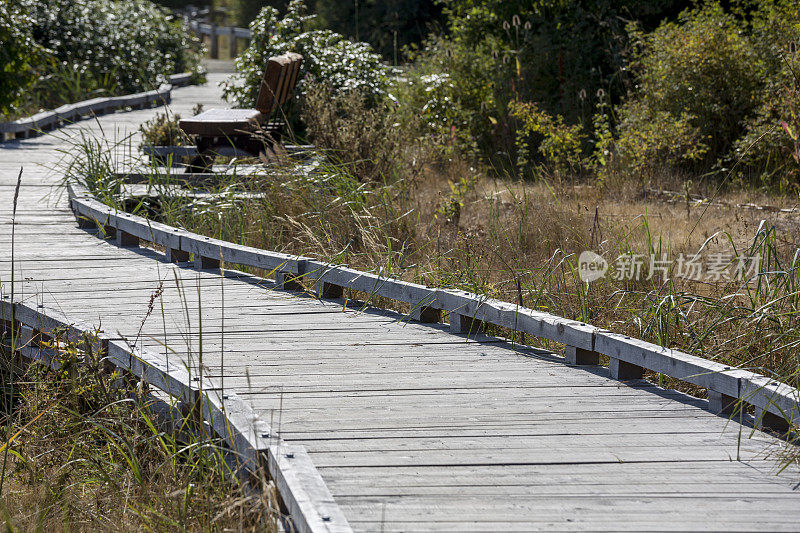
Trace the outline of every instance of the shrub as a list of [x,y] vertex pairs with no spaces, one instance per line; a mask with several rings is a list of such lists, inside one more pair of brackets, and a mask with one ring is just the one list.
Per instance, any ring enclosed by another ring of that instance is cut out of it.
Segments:
[[19,2],[13,0],[0,2],[0,64],[0,114],[11,114],[13,105],[19,98],[24,89],[31,85],[37,79],[37,69],[45,58],[44,51],[33,39],[30,29],[32,21],[31,17],[20,9]]
[[734,170],[738,177],[784,188],[790,185],[795,189],[800,170],[800,156],[798,140],[800,129],[800,59],[797,48],[800,43],[800,4],[785,0],[761,2],[760,8],[753,13],[751,40],[764,66],[765,74],[760,106],[754,115],[747,123],[747,133],[734,143],[733,149],[725,161],[725,166]]
[[558,115],[554,117],[542,110],[534,103],[511,102],[511,115],[519,119],[521,123],[517,131],[517,138],[518,166],[523,168],[528,166],[533,159],[529,145],[532,140],[538,141],[538,150],[548,165],[557,172],[567,172],[578,173],[582,171],[582,143],[586,136],[580,125],[566,125],[562,116]]
[[321,29],[326,28],[356,40],[364,40],[369,43],[388,60],[398,59],[405,47],[422,42],[426,37],[431,25],[438,23],[441,19],[442,3],[436,0],[401,0],[361,2],[343,2],[339,0],[315,0],[313,5],[318,17],[315,25]]
[[[541,109],[552,115],[561,115],[565,123],[587,125],[591,122],[597,90],[602,88],[614,104],[625,91],[628,78],[625,59],[629,41],[624,20],[635,18],[647,29],[688,3],[684,0],[591,0],[587,1],[533,0],[510,2],[499,0],[452,0],[445,3],[449,34],[445,37],[430,39],[425,43],[409,78],[414,85],[408,90],[413,96],[410,105],[419,110],[429,101],[443,103],[446,114],[428,121],[432,130],[446,135],[449,129],[455,128],[454,137],[465,142],[469,149],[498,165],[512,165],[516,161],[515,148],[517,119],[509,115],[509,103],[513,101],[537,102]],[[422,78],[442,74],[448,75],[448,85],[429,88]]]
[[504,116],[503,100],[495,97],[494,87],[495,79],[504,77],[499,73],[506,66],[484,46],[463,46],[438,37],[427,41],[423,51],[413,56],[414,64],[403,76],[403,80],[397,87],[398,101],[404,110],[404,116],[417,120],[422,129],[414,133],[434,138],[441,145],[454,144],[473,153],[481,150],[488,155],[496,155],[496,151],[508,150],[506,141],[508,135],[503,136]]
[[31,30],[34,39],[45,48],[51,51],[57,61],[96,80],[106,79],[120,92],[132,92],[150,89],[166,79],[168,75],[178,72],[199,70],[199,43],[187,33],[180,21],[173,19],[166,10],[146,0],[89,0],[85,2],[75,2],[68,0],[21,0],[24,9],[32,18]]
[[370,103],[368,96],[359,91],[352,91],[336,93],[327,86],[319,83],[309,83],[301,113],[309,138],[320,148],[326,150],[329,159],[336,162],[340,168],[361,181],[386,182],[401,180],[412,183],[431,161],[437,159],[436,146],[408,135],[408,129],[419,128],[413,122],[401,128],[400,108],[392,101],[388,99]]
[[[280,20],[276,8],[264,7],[250,27],[252,34],[251,44],[235,61],[237,73],[236,79],[223,87],[223,95],[227,100],[244,107],[252,107],[259,89],[261,77],[269,57],[292,51],[302,54],[304,58],[302,71],[317,81],[325,84],[336,93],[346,92],[354,89],[371,98],[385,95],[388,82],[389,68],[382,64],[378,55],[374,53],[368,44],[350,42],[340,35],[327,30],[308,31],[307,27],[312,19],[303,0],[292,0],[289,4],[286,15]],[[295,93],[301,95],[305,93],[305,83],[302,76]]]
[[620,136],[618,147],[622,156],[636,165],[651,164],[678,165],[702,159],[705,169],[726,154],[745,131],[747,121],[757,109],[764,73],[763,66],[740,21],[713,2],[700,8],[684,12],[677,21],[664,24],[651,34],[645,35],[634,31],[640,47],[632,67],[638,74],[636,88],[631,97],[618,111]]
[[203,76],[199,61],[199,42],[188,34],[180,22],[174,19],[163,9],[146,0],[117,1],[111,0],[88,0],[82,3],[65,0],[14,0],[0,2],[0,33],[3,45],[0,52],[3,67],[0,73],[0,111],[10,115],[26,114],[99,95],[128,93],[151,89],[166,81],[167,76],[176,72],[192,71],[198,79]]
[[[192,145],[192,140],[179,128],[180,115],[172,113],[168,110],[163,113],[158,113],[151,119],[140,125],[139,130],[141,134],[142,140],[140,147],[149,146],[188,146]],[[202,112],[202,104],[197,104],[192,113],[196,115]]]

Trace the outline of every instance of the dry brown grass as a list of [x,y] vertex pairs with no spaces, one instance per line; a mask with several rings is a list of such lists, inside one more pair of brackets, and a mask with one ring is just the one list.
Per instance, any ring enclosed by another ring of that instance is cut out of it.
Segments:
[[[55,373],[34,364],[15,376],[13,401],[9,356],[3,355],[3,435],[15,435],[6,466],[0,510],[7,531],[276,531],[276,494],[273,486],[266,484],[263,490],[248,491],[236,481],[224,460],[225,449],[221,442],[201,428],[184,427],[178,436],[157,418],[137,391],[137,384],[119,380],[117,375],[109,375],[90,365],[76,366],[75,351],[65,350],[63,368]],[[112,385],[124,384],[123,388],[112,390]]]

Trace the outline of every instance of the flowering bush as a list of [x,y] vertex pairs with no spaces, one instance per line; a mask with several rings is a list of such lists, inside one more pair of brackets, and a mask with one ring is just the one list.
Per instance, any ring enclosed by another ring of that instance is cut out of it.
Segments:
[[4,0],[0,4],[0,34],[2,42],[0,49],[0,106],[4,112],[30,112],[101,94],[128,93],[150,89],[165,81],[167,76],[176,72],[190,71],[199,76],[203,74],[199,62],[200,43],[188,34],[185,28],[164,9],[146,0],[87,0],[80,2],[64,0]]
[[131,92],[148,89],[159,84],[167,76],[176,72],[199,71],[199,43],[186,32],[185,28],[164,9],[146,0],[89,0],[82,2],[67,0],[21,0],[22,9],[32,18],[31,33],[36,42],[51,52],[55,61],[87,74],[98,81],[105,78],[121,92]]
[[[379,56],[373,52],[369,44],[358,42],[354,43],[329,30],[307,30],[312,18],[303,0],[291,0],[286,14],[281,20],[275,7],[264,7],[251,25],[251,45],[235,60],[237,77],[222,88],[225,99],[243,107],[251,107],[256,98],[260,85],[260,80],[269,58],[290,51],[302,54],[304,58],[302,72],[327,86],[336,93],[358,90],[360,94],[375,98],[386,94],[390,68],[381,63]],[[306,91],[302,73],[295,94],[302,95]]]

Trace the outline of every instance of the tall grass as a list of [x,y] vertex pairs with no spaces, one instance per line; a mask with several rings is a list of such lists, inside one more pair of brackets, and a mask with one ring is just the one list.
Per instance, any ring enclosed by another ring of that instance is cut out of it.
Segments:
[[56,337],[46,345],[55,350],[56,371],[40,365],[16,366],[7,350],[2,353],[2,372],[6,378],[13,378],[17,385],[12,403],[7,395],[3,404],[3,422],[12,437],[1,446],[11,455],[0,507],[8,530],[66,531],[71,530],[201,530],[274,531],[279,510],[273,485],[264,482],[262,490],[253,491],[241,484],[226,460],[230,450],[204,426],[187,423],[190,418],[173,417],[174,408],[157,401],[137,382],[108,367],[100,355],[84,348],[93,343],[66,344]]

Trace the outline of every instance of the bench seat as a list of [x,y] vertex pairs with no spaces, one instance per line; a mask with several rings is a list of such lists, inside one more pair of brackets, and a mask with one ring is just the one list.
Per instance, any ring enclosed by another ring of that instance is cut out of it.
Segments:
[[251,109],[211,109],[191,118],[179,120],[179,127],[186,133],[190,135],[211,136],[227,136],[238,135],[255,131],[262,124],[266,121],[267,116],[257,110]]

